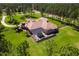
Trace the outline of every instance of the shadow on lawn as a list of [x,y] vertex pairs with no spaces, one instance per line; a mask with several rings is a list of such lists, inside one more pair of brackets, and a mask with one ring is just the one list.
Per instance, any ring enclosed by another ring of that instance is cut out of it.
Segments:
[[19,56],[30,56],[29,51],[28,53],[27,48],[29,48],[29,43],[27,41],[23,41],[25,42],[22,42],[17,48],[18,53],[17,51],[18,55]]

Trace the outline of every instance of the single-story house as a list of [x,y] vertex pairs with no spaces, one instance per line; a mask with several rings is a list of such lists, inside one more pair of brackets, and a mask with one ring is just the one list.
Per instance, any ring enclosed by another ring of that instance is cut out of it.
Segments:
[[36,40],[34,41],[39,41],[45,38],[47,38],[51,36],[52,36],[58,32],[57,26],[54,24],[50,22],[48,22],[48,19],[43,17],[41,18],[37,21],[33,20],[29,20],[28,22],[22,24],[22,28],[27,30],[28,28],[30,35],[31,33],[31,36]]

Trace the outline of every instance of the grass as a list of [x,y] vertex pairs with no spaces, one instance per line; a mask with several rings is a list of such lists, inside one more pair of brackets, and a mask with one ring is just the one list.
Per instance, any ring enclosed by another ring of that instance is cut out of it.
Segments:
[[[24,16],[22,15],[13,15],[13,18],[19,22],[23,22],[27,20],[25,19],[20,19]],[[10,20],[10,16],[7,16],[5,21],[8,25],[9,24],[8,21]]]
[[[29,44],[29,48],[27,50],[31,56],[44,56],[48,55],[47,50],[46,52],[46,48],[49,44],[47,46],[47,42],[50,41],[52,41],[56,44],[58,45],[54,48],[53,52],[54,51],[58,50],[56,51],[58,51],[60,47],[65,46],[68,44],[69,44],[77,48],[79,48],[78,43],[79,45],[79,32],[78,32],[74,30],[73,29],[72,27],[68,26],[66,26],[67,27],[61,28],[59,29],[59,33],[57,33],[57,35],[46,40],[42,41],[38,43],[34,41],[32,37],[27,37],[25,34],[25,32],[16,33],[14,29],[6,28],[4,29],[7,30],[2,33],[5,35],[6,40],[10,41],[12,44],[12,49],[13,49],[11,53],[11,54],[8,55],[16,55],[14,56],[19,55],[17,53],[17,49],[16,49],[20,44],[26,40]],[[64,25],[59,22],[55,21],[56,20],[49,19],[49,21],[58,25],[59,26],[64,26]],[[53,53],[55,54],[51,54],[54,55],[61,55],[57,53]],[[18,17],[14,17],[18,19],[16,20],[19,20],[19,15]],[[53,44],[52,45],[53,47]]]
[[[73,27],[69,27],[68,25],[68,27],[61,29],[60,30],[56,37],[54,37],[56,43],[60,46],[70,43],[71,44],[75,44],[73,43],[79,42],[79,36],[78,38],[79,32],[76,31],[71,28]],[[61,42],[61,43],[60,44],[60,42]]]
[[65,26],[65,25],[53,19],[48,18],[48,21],[53,23],[57,25],[58,27],[62,27]]
[[15,30],[7,28],[5,29],[6,31],[2,33],[5,35],[5,39],[11,42],[13,46],[12,47],[13,51],[12,51],[11,55],[16,55],[17,53],[16,49],[18,45],[24,41],[25,39],[26,41],[26,38],[24,32],[18,33],[15,32]]
[[29,17],[36,19],[37,19],[41,17],[41,14],[40,13],[36,13],[32,12],[34,13],[27,13],[24,15],[28,18],[31,18]]
[[[62,47],[62,46],[66,46],[67,44],[69,44],[73,46],[78,42],[79,43],[79,36],[78,35],[79,35],[79,32],[77,32],[75,30],[72,30],[72,28],[68,26],[62,29],[59,30],[59,33],[56,36],[49,39],[39,43],[37,46],[39,46],[40,47],[41,46],[40,50],[42,50],[43,51],[43,55],[46,55],[45,53],[46,53],[45,51],[47,50],[44,47],[46,47],[46,45],[45,45],[47,41],[51,40],[51,41],[54,40],[54,43],[56,43],[57,44],[57,47],[55,48],[55,50],[58,50],[60,47]],[[37,50],[39,51],[39,49],[37,49],[35,48]],[[36,55],[37,55],[37,52],[36,52]],[[33,49],[33,48],[32,48]],[[32,51],[32,50],[31,50]],[[32,52],[33,53],[33,52]],[[35,53],[34,54],[35,54]],[[42,55],[42,54],[41,54]],[[54,55],[55,55],[55,54]]]
[[[13,14],[13,18],[19,22],[26,22],[27,21],[26,17],[27,18],[26,16],[30,16],[30,13],[27,14],[17,13],[14,15]],[[32,13],[32,16],[31,17],[35,19],[37,19],[41,17],[41,14],[39,13]],[[10,18],[9,14],[6,18],[5,22],[8,24],[11,24],[9,22]]]
[[[33,40],[30,36],[29,38],[25,36],[25,32],[17,33],[16,34],[15,30],[11,29],[7,29],[9,28],[5,29],[8,30],[2,33],[5,35],[6,40],[7,40],[11,42],[13,46],[12,47],[13,50],[11,54],[9,55],[17,55],[17,50],[16,49],[18,46],[20,44],[26,40],[27,40],[27,43],[28,41],[30,48],[29,46],[28,50],[31,55],[44,55],[42,50],[39,48],[42,48],[43,43],[42,45],[37,44],[39,43],[33,42]],[[37,54],[34,52],[39,52]]]
[[[53,40],[55,44],[56,42],[57,46],[55,49],[55,50],[59,50],[57,49],[59,48],[66,45],[66,44],[70,44],[76,47],[75,44],[76,46],[76,42],[78,47],[79,39],[79,32],[76,32],[76,31],[72,29],[73,28],[68,26],[66,27],[65,27],[59,30],[59,33],[54,37],[48,39],[40,42],[38,43],[35,42],[32,37],[27,37],[25,36],[25,32],[17,33],[16,33],[14,29],[8,29],[7,31],[3,32],[5,35],[6,40],[10,41],[11,42],[13,46],[13,50],[11,54],[9,55],[18,55],[17,52],[16,48],[17,48],[19,44],[20,44],[24,41],[26,40],[29,44],[29,48],[27,50],[31,56],[43,56],[47,55],[46,49],[45,49],[47,45],[46,46],[46,41],[47,43],[50,39],[52,41]],[[55,54],[54,53],[54,55],[55,55]]]

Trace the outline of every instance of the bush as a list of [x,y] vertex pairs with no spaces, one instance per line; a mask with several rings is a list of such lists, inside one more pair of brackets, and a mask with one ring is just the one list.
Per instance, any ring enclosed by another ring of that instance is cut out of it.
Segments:
[[13,18],[9,20],[8,23],[15,25],[15,24],[18,25],[20,23],[15,19]]
[[15,27],[17,28],[14,28],[18,34],[19,33],[23,30],[18,28],[20,27]]
[[24,20],[26,19],[26,16],[22,16],[21,19]]
[[26,31],[26,36],[29,37],[31,36],[29,32],[30,31]]

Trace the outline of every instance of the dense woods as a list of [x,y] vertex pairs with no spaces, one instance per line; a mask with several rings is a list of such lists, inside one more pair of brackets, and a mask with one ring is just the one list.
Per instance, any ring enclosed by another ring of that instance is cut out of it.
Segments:
[[25,13],[28,12],[32,12],[32,10],[35,10],[33,9],[38,10],[40,11],[42,16],[44,16],[43,13],[47,13],[55,15],[59,15],[57,16],[64,18],[68,18],[66,20],[64,19],[63,21],[67,22],[72,24],[79,25],[78,20],[79,22],[79,4],[0,4],[0,13],[1,15],[2,11],[4,11],[8,14],[6,15],[11,15],[16,13],[17,12],[21,12]]
[[[41,14],[46,13],[53,14],[54,15],[58,15],[60,17],[59,21],[62,17],[63,19],[61,20],[70,24],[73,24],[78,26],[79,24],[79,4],[34,4],[38,6],[34,6],[36,7],[34,8],[42,12],[41,13]],[[65,18],[66,18],[66,19],[65,20]]]
[[10,15],[11,13],[20,12],[24,12],[24,14],[27,10],[30,11],[33,9],[39,10],[40,11],[44,13],[44,12],[52,14],[61,16],[62,17],[70,17],[75,19],[78,18],[79,14],[79,5],[78,7],[79,4],[0,4],[0,12],[1,14],[4,8],[4,11],[8,12],[6,13]]
[[77,18],[79,14],[78,15],[79,11],[79,5],[78,7],[79,4],[37,4],[37,8],[36,6],[37,10],[38,10],[52,14],[58,15],[62,17],[66,17]]

